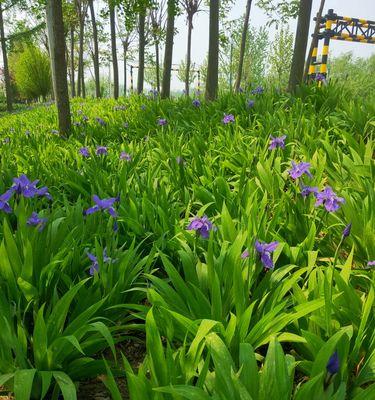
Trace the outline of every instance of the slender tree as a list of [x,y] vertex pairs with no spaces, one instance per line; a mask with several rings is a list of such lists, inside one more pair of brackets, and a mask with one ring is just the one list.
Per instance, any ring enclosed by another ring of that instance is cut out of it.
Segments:
[[75,54],[75,38],[74,29],[73,25],[71,25],[70,30],[70,76],[71,92],[71,96],[74,97],[76,96],[75,77],[75,64],[74,60]]
[[305,58],[308,38],[310,19],[311,18],[312,0],[300,0],[296,35],[292,63],[289,80],[289,84],[288,88],[291,92],[295,91],[297,85],[301,84],[303,80],[303,75],[305,62]]
[[163,98],[168,98],[170,95],[171,73],[173,52],[174,30],[175,17],[177,10],[176,0],[168,0],[167,5],[167,24],[166,31],[165,50],[164,57],[163,74],[161,96]]
[[144,80],[144,74],[145,52],[145,44],[146,40],[145,33],[145,21],[146,19],[145,10],[141,10],[139,13],[138,27],[139,39],[138,65],[138,70],[137,89],[137,93],[140,94],[143,92]]
[[7,48],[5,35],[4,31],[3,10],[3,3],[1,0],[0,5],[0,36],[1,46],[3,58],[3,70],[5,87],[6,97],[7,110],[8,112],[12,111],[13,106],[12,103],[13,103],[11,83],[8,63]]
[[188,27],[187,42],[186,63],[185,78],[185,92],[186,96],[189,96],[190,84],[191,55],[191,45],[192,39],[193,21],[194,15],[199,11],[202,1],[203,0],[181,0],[181,4],[185,11],[187,16],[187,23]]
[[160,94],[160,39],[162,35],[163,31],[163,25],[165,1],[163,0],[159,2],[158,7],[152,8],[150,12],[151,22],[151,33],[155,49],[155,62],[156,84],[156,88]]
[[62,0],[46,0],[46,16],[49,45],[52,77],[56,103],[57,107],[59,128],[61,134],[68,135],[71,127],[71,120],[69,99],[67,77],[67,68],[65,54],[65,39],[62,6]]
[[84,70],[84,39],[85,25],[85,21],[87,14],[88,4],[86,0],[76,0],[76,7],[79,23],[79,49],[78,64],[77,91],[77,95],[80,96],[85,97],[85,93]]
[[238,92],[240,88],[242,76],[243,66],[245,51],[247,35],[248,30],[249,26],[249,21],[250,11],[252,3],[252,0],[247,0],[247,2],[245,14],[243,27],[241,39],[240,50],[238,66],[237,75],[235,85],[235,91]]
[[209,44],[208,59],[207,74],[206,89],[205,96],[207,100],[213,100],[217,97],[218,87],[218,71],[219,49],[219,14],[220,0],[210,0],[209,23]]
[[112,60],[113,72],[113,95],[116,100],[119,95],[119,80],[118,61],[117,57],[116,34],[115,11],[115,5],[112,0],[109,0],[109,9],[110,21],[111,43]]
[[89,4],[90,12],[92,27],[92,33],[93,49],[92,54],[94,69],[95,89],[96,97],[99,98],[101,97],[100,83],[99,60],[99,52],[98,37],[98,33],[95,13],[94,4],[93,0],[89,0]]

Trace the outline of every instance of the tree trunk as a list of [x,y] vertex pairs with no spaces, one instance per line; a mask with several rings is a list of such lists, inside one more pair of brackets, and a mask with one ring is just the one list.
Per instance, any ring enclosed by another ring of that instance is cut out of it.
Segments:
[[67,77],[67,68],[65,54],[65,42],[64,27],[62,5],[62,0],[47,0],[46,5],[46,16],[49,44],[51,65],[51,69],[53,80],[53,84],[58,115],[59,130],[61,134],[68,135],[71,127],[71,120],[69,99]]
[[319,28],[322,16],[323,10],[325,4],[325,0],[321,0],[320,6],[317,15],[316,24],[314,30],[313,38],[312,38],[310,47],[307,60],[306,63],[303,77],[303,81],[306,82],[308,75],[310,65],[314,48],[317,47],[318,43],[318,38]]
[[247,0],[244,22],[241,40],[239,59],[237,74],[235,85],[235,92],[238,92],[240,88],[242,75],[243,66],[246,43],[247,35],[249,24],[250,9],[251,9],[252,0]]
[[109,8],[110,14],[110,20],[111,42],[112,57],[113,73],[113,94],[115,99],[118,99],[119,95],[119,80],[118,63],[117,56],[116,37],[115,14],[115,7],[112,3],[111,5],[111,0],[109,0],[110,2]]
[[144,70],[145,48],[145,12],[141,12],[139,15],[139,41],[138,64],[138,72],[137,89],[137,93],[140,94],[143,92],[144,80]]
[[91,18],[93,34],[93,42],[94,46],[93,59],[94,69],[95,87],[96,97],[99,98],[101,97],[100,83],[99,60],[98,34],[94,7],[93,2],[93,0],[89,0],[89,3]]
[[312,0],[300,0],[299,12],[297,24],[297,28],[292,63],[289,80],[289,84],[288,89],[291,92],[295,91],[297,85],[301,84],[303,80],[303,76],[307,43],[308,39],[309,28],[311,13],[312,4]]
[[12,90],[9,70],[6,44],[6,40],[4,30],[3,14],[2,5],[0,1],[0,36],[1,46],[3,57],[3,68],[5,87],[6,96],[7,110],[8,112],[12,111],[13,107],[12,102],[13,102],[12,95]]
[[190,84],[190,78],[191,58],[191,45],[192,33],[193,25],[192,23],[193,15],[189,15],[188,18],[188,28],[187,49],[186,63],[185,80],[185,92],[186,96],[189,96]]
[[154,38],[155,44],[155,53],[156,71],[156,87],[159,94],[160,92],[160,66],[159,47],[159,43],[157,39],[158,38]]
[[213,100],[217,97],[218,85],[218,64],[219,42],[219,0],[210,0],[209,25],[209,42],[208,63],[207,70],[206,87],[206,91],[205,96],[207,100]]
[[126,98],[127,92],[127,48],[128,46],[126,42],[124,40],[123,45],[123,58],[124,76],[124,95]]
[[[78,71],[78,82],[77,93],[79,97],[82,95],[82,86],[84,69],[83,66],[83,61],[84,39],[84,20],[85,18],[83,14],[83,10],[80,8],[79,17],[80,21],[79,22],[79,50]],[[78,6],[81,7],[81,4]]]
[[71,26],[70,31],[70,63],[71,77],[70,81],[71,87],[71,96],[74,97],[76,96],[75,81],[75,77],[74,58],[74,42],[75,44],[74,37],[74,30],[73,26]]
[[83,62],[82,65],[82,73],[81,77],[82,81],[82,97],[85,98],[86,98],[86,94],[85,79],[84,73]]
[[170,95],[171,73],[172,64],[173,48],[174,33],[175,11],[175,0],[168,0],[168,2],[166,37],[165,46],[164,61],[163,74],[162,85],[161,98],[168,98]]

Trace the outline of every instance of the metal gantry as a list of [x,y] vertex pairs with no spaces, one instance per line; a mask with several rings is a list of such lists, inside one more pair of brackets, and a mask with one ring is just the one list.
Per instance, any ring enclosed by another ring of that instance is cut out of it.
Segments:
[[[333,9],[329,9],[327,14],[321,19],[320,28],[318,35],[317,46],[313,49],[309,71],[309,80],[316,80],[318,73],[321,79],[326,79],[327,75],[327,65],[330,41],[331,40],[337,40],[375,44],[375,21],[363,19],[339,16],[335,13]],[[320,40],[323,40],[323,45],[321,61],[317,62],[318,54],[318,49]],[[316,67],[320,65],[319,72]]]

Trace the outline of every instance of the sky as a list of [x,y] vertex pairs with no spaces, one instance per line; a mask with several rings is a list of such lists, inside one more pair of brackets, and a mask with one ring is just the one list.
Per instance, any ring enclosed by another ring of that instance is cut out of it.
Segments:
[[[326,0],[326,4],[324,10],[324,15],[331,7],[338,15],[375,20],[375,0]],[[195,16],[192,43],[192,61],[199,65],[205,59],[208,49],[208,12],[204,11],[199,13]],[[351,50],[355,56],[362,57],[368,57],[375,53],[375,44],[355,43],[340,41],[331,41],[330,50],[330,55],[336,56]],[[173,63],[178,64],[185,58],[186,52],[186,47],[187,31],[186,20],[184,16],[178,16],[176,23],[176,27],[178,31],[174,43]],[[253,0],[253,4],[250,16],[250,26],[259,27],[267,23],[267,18],[263,12],[256,6],[256,0]],[[234,19],[239,17],[245,13],[246,0],[237,0],[230,13],[229,18]],[[183,83],[177,80],[174,73],[172,80],[172,88],[175,90],[183,88]],[[313,0],[312,15],[315,16],[318,10],[320,4],[320,0]],[[290,26],[294,34],[296,27],[296,21],[291,21]],[[311,34],[314,28],[314,22],[312,19],[310,29]],[[273,29],[270,29],[270,39],[272,40]],[[122,71],[119,75],[122,76]]]

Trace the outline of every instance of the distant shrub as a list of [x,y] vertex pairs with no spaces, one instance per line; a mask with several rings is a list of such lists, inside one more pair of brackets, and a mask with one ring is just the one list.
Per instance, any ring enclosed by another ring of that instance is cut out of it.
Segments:
[[23,51],[16,54],[12,59],[12,70],[14,75],[14,79],[20,96],[29,100],[37,99],[41,96],[44,101],[51,90],[51,79],[50,64],[48,56],[37,47],[30,45],[21,50]]

